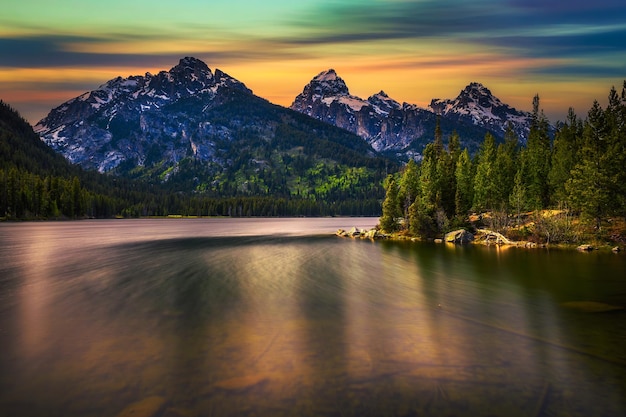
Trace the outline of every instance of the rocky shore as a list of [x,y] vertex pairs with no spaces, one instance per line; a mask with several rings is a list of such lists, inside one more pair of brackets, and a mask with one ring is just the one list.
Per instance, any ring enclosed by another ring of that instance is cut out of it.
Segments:
[[[459,229],[445,234],[444,239],[434,239],[434,243],[446,243],[463,245],[468,244],[480,244],[488,246],[506,246],[528,248],[544,248],[549,246],[549,245],[526,241],[514,241],[509,239],[500,233],[487,229],[477,229],[475,234],[463,229]],[[361,229],[353,226],[350,230],[339,229],[335,234],[340,237],[348,238],[378,240],[384,239],[399,240],[421,241],[422,239],[401,234],[390,234],[384,233],[375,228],[369,229]],[[583,252],[587,252],[600,249],[599,247],[588,244],[571,247]],[[618,253],[623,249],[616,245],[611,251]]]
[[354,227],[347,231],[343,229],[338,229],[335,234],[340,237],[345,237],[367,239],[375,240],[382,239],[387,239],[392,238],[392,235],[383,233],[376,228],[368,229],[361,229]]

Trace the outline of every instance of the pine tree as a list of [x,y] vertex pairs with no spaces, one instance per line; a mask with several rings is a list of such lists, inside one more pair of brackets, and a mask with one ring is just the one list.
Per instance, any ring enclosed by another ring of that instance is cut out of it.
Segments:
[[455,213],[460,218],[465,218],[471,209],[473,202],[474,178],[472,164],[468,150],[465,148],[458,158],[455,171],[456,186],[455,199]]
[[439,181],[437,167],[438,161],[441,154],[435,144],[431,143],[424,148],[423,157],[420,168],[419,184],[420,188],[419,198],[427,205],[437,207],[439,203],[438,199],[441,194],[439,188]]
[[436,210],[439,205],[439,201],[441,193],[438,187],[440,183],[437,169],[438,161],[442,151],[435,142],[426,145],[423,152],[423,158],[420,165],[419,186],[420,186],[419,193],[409,208],[408,219],[410,233],[416,236],[429,237],[436,233],[435,216]]
[[494,165],[494,182],[495,186],[494,203],[495,208],[503,208],[507,206],[509,202],[509,197],[513,188],[515,175],[517,171],[518,157],[518,138],[509,122],[505,135],[505,143],[498,145]]
[[479,210],[490,209],[494,207],[494,197],[496,194],[496,184],[494,179],[496,151],[495,142],[495,138],[489,133],[487,133],[484,140],[477,157],[477,161],[476,172],[474,180],[474,209]]
[[577,155],[582,135],[582,123],[577,117],[572,108],[570,108],[568,114],[567,121],[559,127],[555,137],[552,156],[551,167],[548,178],[550,188],[553,192],[552,197],[552,203],[557,204],[566,201],[567,195],[565,188],[565,184],[570,177],[572,170],[577,162]]
[[527,205],[527,199],[525,183],[524,184],[523,177],[524,169],[520,168],[516,173],[514,179],[514,184],[511,193],[509,197],[509,203],[517,217],[517,224],[520,224],[521,215],[522,211],[526,209]]
[[441,116],[437,115],[436,122],[434,137],[433,145],[436,158],[440,158],[439,157],[443,151],[443,137],[441,128],[440,123],[440,117]]
[[399,200],[404,217],[408,219],[408,209],[418,195],[420,190],[419,179],[419,168],[413,159],[410,159],[405,167],[400,180],[399,191]]
[[621,215],[626,217],[626,82],[625,80],[620,97],[614,87],[612,88],[609,95],[607,108],[605,112],[607,128],[607,134],[606,157],[605,166],[609,180],[609,191],[613,197],[610,203],[610,209],[612,213]]
[[588,114],[583,133],[583,144],[578,157],[578,162],[571,172],[571,176],[565,186],[570,204],[574,209],[580,211],[583,217],[594,220],[597,229],[600,230],[602,219],[609,213],[612,200],[610,189],[611,178],[607,171],[607,126],[605,114],[598,102],[596,100]]
[[387,179],[386,196],[382,206],[382,215],[380,219],[380,226],[383,231],[390,233],[395,232],[399,229],[398,220],[402,215],[398,199],[398,188],[395,179],[390,174]]
[[548,123],[543,113],[539,111],[539,97],[537,94],[533,100],[533,116],[526,149],[522,154],[526,168],[524,175],[524,179],[527,192],[527,199],[532,209],[540,209],[549,205],[550,198],[550,192],[548,180],[548,176],[550,168],[551,145],[548,130]]
[[438,230],[435,220],[436,211],[435,206],[423,198],[417,197],[414,203],[409,207],[409,230],[412,235],[424,238],[429,238],[435,236]]
[[454,132],[449,141],[447,152],[443,151],[440,155],[437,162],[437,187],[439,194],[439,207],[443,210],[447,217],[452,217],[455,213],[456,180],[455,175],[456,165],[460,152],[460,141],[458,135]]

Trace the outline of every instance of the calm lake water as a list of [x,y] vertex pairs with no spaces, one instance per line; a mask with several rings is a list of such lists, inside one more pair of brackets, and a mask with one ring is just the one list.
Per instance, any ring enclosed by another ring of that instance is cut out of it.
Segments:
[[621,416],[626,415],[626,311],[590,312],[600,306],[626,307],[626,254],[510,249],[342,239],[332,235],[337,228],[372,227],[378,219],[197,219],[193,220],[126,220],[0,224],[0,416],[160,416]]

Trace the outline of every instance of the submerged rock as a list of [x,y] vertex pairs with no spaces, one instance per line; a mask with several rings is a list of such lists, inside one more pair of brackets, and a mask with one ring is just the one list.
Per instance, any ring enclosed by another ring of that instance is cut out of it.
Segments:
[[472,242],[474,238],[473,234],[469,232],[464,229],[458,229],[460,230],[453,231],[446,234],[444,240],[446,242],[458,244],[466,244]]

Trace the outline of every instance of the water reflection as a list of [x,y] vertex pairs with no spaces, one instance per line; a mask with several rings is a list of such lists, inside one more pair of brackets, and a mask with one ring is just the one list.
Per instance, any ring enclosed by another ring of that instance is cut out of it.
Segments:
[[504,252],[485,248],[345,240],[317,234],[352,225],[344,219],[298,220],[285,222],[161,222],[157,221],[30,224],[0,228],[0,252],[7,261],[0,266],[0,368],[0,415],[116,416],[134,403],[156,404],[156,416],[249,415],[373,416],[384,415],[621,415],[624,411],[626,326],[623,312],[586,314],[561,308],[563,302],[586,298],[626,306],[625,283],[616,277],[625,269],[623,257],[581,256],[576,253],[514,250]]

